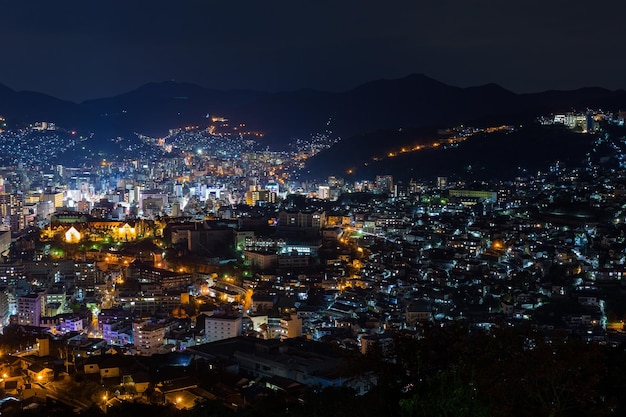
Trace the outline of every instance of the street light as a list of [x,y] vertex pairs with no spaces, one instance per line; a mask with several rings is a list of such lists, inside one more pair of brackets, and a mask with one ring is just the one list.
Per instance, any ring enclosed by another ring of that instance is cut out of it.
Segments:
[[103,398],[104,413],[107,414],[107,408],[108,394],[106,391],[105,393],[102,398]]

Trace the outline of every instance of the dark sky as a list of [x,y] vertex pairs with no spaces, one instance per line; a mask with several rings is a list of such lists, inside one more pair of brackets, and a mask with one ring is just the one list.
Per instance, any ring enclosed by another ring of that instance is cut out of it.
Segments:
[[306,87],[333,90],[344,90],[373,79],[402,77],[411,73],[422,73],[451,85],[466,86],[495,82],[516,92],[598,86],[614,89],[626,87],[626,55],[624,51],[626,4],[623,0],[596,2],[585,0],[307,0],[168,0],[107,0],[3,0],[0,4],[0,83],[17,90],[35,90],[75,101],[119,94],[151,81],[173,80],[191,82],[217,89],[249,88],[273,91]]

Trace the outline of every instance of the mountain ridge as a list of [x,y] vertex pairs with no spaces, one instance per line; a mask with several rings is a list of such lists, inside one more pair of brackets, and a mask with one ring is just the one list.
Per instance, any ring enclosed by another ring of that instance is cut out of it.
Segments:
[[339,92],[311,89],[275,92],[240,89],[221,90],[202,87],[195,84],[169,81],[147,83],[123,94],[76,103],[37,92],[16,91],[0,83],[0,115],[18,124],[26,124],[45,120],[70,129],[94,133],[103,137],[128,137],[136,132],[157,137],[166,135],[169,129],[187,125],[206,125],[208,115],[219,115],[247,125],[252,130],[265,132],[264,143],[275,148],[284,147],[295,138],[307,138],[316,133],[329,130],[337,137],[347,137],[379,129],[435,127],[444,127],[479,119],[562,111],[585,106],[599,106],[626,107],[626,92],[622,90],[610,90],[599,87],[584,87],[573,90],[552,90],[536,93],[517,94],[495,83],[466,87],[451,86],[422,74],[411,74],[401,78],[373,80]]

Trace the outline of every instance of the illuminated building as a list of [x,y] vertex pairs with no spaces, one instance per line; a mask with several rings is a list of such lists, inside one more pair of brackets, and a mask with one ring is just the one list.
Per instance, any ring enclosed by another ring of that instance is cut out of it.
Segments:
[[46,218],[50,217],[54,212],[55,211],[54,204],[52,201],[39,201],[41,202],[36,203],[36,211],[37,215],[41,217]]
[[240,316],[222,315],[215,315],[205,317],[205,332],[207,343],[239,336],[242,334],[242,319]]
[[302,336],[302,319],[298,318],[297,314],[292,314],[287,318],[282,318],[280,321],[280,339],[293,338]]
[[[0,254],[7,252],[9,250],[11,243],[11,232],[7,231],[0,231]],[[2,279],[0,275],[0,280]]]
[[253,266],[265,271],[275,268],[278,264],[278,256],[276,252],[244,250],[243,253],[246,260]]
[[105,280],[105,274],[92,262],[74,262],[74,279],[77,286],[87,291],[94,291],[98,285],[104,284]]
[[65,306],[67,298],[66,294],[62,287],[56,286],[56,290],[52,288],[46,291],[45,296],[45,304],[59,304],[63,307]]
[[330,198],[330,187],[327,185],[320,185],[318,188],[318,198],[327,200],[328,199]]
[[497,193],[492,191],[473,190],[455,189],[449,189],[449,197],[456,197],[462,200],[465,198],[476,199],[480,199],[485,200],[489,202],[493,202],[497,201]]
[[279,214],[278,224],[280,229],[284,230],[293,229],[307,229],[320,230],[325,224],[326,216],[324,212],[314,211],[287,211],[283,210]]
[[331,187],[342,187],[344,184],[344,180],[341,178],[340,178],[333,176],[329,176],[328,179],[328,185]]
[[65,241],[68,243],[77,243],[80,241],[81,237],[80,231],[79,233],[74,226],[71,226],[65,233]]
[[141,192],[139,199],[139,209],[145,212],[149,212],[160,213],[168,204],[168,195],[157,191],[153,191],[147,190]]
[[117,239],[124,241],[134,240],[136,237],[136,231],[135,227],[131,227],[128,223],[124,223],[123,225],[118,227],[117,230]]
[[180,305],[180,295],[171,295],[153,294],[149,296],[145,296],[138,294],[133,294],[124,293],[119,295],[119,303],[124,310],[129,310],[137,314],[149,313],[152,314],[159,309],[167,311],[172,311]]
[[36,130],[40,131],[51,130],[56,130],[56,127],[55,123],[51,122],[41,121],[43,122],[37,122],[33,125],[33,129]]
[[8,296],[6,287],[0,287],[0,332],[2,332],[4,325],[8,322],[10,313],[11,313],[10,309]]
[[139,355],[146,356],[150,356],[157,353],[160,353],[164,344],[165,336],[165,327],[161,324],[157,324],[147,323],[143,321],[133,322],[133,337],[134,345],[137,349]]
[[132,339],[130,335],[131,331],[130,327],[125,324],[127,323],[119,322],[110,322],[102,323],[98,322],[102,333],[102,337],[107,343],[117,345],[125,345],[131,343]]
[[279,191],[279,185],[276,183],[268,183],[266,187],[266,189],[270,192],[275,194],[278,195]]
[[246,204],[251,206],[255,206],[261,202],[276,203],[276,193],[268,190],[251,190],[246,193]]
[[160,287],[164,290],[171,289],[183,289],[192,284],[193,278],[191,274],[187,273],[177,272],[152,266],[148,264],[138,262],[134,262],[128,269],[129,279],[137,281],[144,284],[154,284]]
[[18,296],[17,305],[18,325],[39,326],[41,317],[42,307],[42,300],[43,298],[41,293],[34,293],[19,297]]
[[63,193],[61,192],[53,192],[51,193],[45,193],[41,194],[40,199],[41,202],[47,201],[51,201],[55,209],[63,207]]
[[91,204],[90,202],[83,198],[83,199],[79,201],[76,203],[77,211],[81,213],[87,213],[89,212],[91,208]]
[[16,232],[24,229],[25,225],[25,218],[23,214],[23,201],[24,199],[22,194],[10,194],[2,193],[0,196],[0,219],[3,225],[8,225],[11,231]]
[[392,193],[393,191],[393,177],[390,175],[385,175],[381,176],[377,176],[375,180],[376,188],[377,191],[381,193]]
[[408,326],[416,326],[417,323],[426,322],[432,320],[433,315],[432,312],[433,309],[431,304],[427,302],[414,301],[406,307],[405,314],[405,321]]

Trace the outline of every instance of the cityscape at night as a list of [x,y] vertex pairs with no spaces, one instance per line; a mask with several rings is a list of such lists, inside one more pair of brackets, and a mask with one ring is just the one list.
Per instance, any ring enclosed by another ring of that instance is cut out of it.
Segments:
[[623,80],[624,58],[614,46],[623,34],[623,4],[590,12],[588,3],[499,5],[450,1],[450,5],[380,4],[369,0],[307,4],[242,2],[177,5],[158,0],[149,5],[89,4],[72,0],[62,5],[39,1],[9,4],[0,16],[0,378],[1,416],[126,416],[149,412],[153,417],[378,416],[578,417],[626,415],[626,96]]

